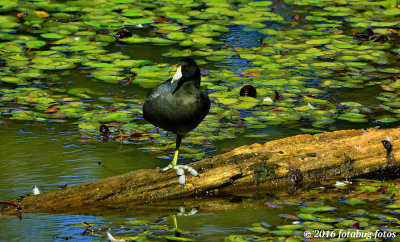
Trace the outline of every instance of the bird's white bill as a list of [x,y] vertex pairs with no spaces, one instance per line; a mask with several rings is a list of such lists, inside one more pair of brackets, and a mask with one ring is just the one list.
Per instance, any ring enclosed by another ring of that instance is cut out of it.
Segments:
[[172,78],[171,82],[173,82],[180,79],[182,77],[181,66],[180,64],[177,69],[177,70]]

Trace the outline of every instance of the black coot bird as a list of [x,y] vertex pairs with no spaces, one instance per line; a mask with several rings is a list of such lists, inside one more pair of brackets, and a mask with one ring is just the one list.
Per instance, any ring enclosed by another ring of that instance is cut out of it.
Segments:
[[174,76],[155,88],[148,94],[143,107],[143,115],[145,119],[154,125],[168,131],[170,131],[176,134],[176,145],[174,157],[171,163],[166,167],[159,171],[164,172],[173,167],[179,176],[179,183],[185,186],[185,175],[184,170],[186,170],[194,176],[199,176],[195,169],[186,165],[177,165],[178,154],[182,138],[189,132],[199,125],[208,113],[210,108],[210,101],[208,95],[200,89],[201,74],[199,68],[193,59],[189,58],[183,58],[180,63]]

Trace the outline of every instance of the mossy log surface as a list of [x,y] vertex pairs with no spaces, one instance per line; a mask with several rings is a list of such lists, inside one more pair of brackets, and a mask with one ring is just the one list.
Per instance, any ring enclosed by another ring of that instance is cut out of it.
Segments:
[[[143,204],[169,201],[175,199],[187,197],[194,198],[211,194],[215,195],[230,194],[268,189],[281,188],[307,183],[317,183],[322,180],[345,179],[382,170],[393,169],[400,166],[400,150],[398,146],[400,139],[400,129],[378,129],[373,128],[365,130],[345,130],[311,135],[305,134],[248,146],[239,147],[227,153],[204,159],[191,164],[200,174],[200,178],[187,175],[185,190],[178,182],[178,178],[174,169],[161,174],[158,169],[139,170],[116,176],[85,183],[62,190],[51,191],[38,195],[25,197],[20,201],[14,203],[19,205],[23,212],[66,212],[97,208],[121,208],[129,206],[141,207]],[[386,149],[383,144],[384,139],[392,145],[392,149]],[[13,210],[12,205],[3,210],[7,215],[7,210]]]

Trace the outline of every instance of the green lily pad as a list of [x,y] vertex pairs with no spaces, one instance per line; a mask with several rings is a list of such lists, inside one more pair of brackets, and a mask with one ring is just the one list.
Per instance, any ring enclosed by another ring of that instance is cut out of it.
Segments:
[[276,228],[282,230],[296,230],[301,229],[305,226],[301,225],[279,225],[281,226],[277,226]]
[[35,118],[35,113],[29,110],[28,110],[15,109],[11,111],[11,115],[10,119],[17,120],[34,120]]
[[383,11],[383,14],[389,16],[391,16],[400,15],[400,8],[396,7],[391,7],[393,8],[389,8]]
[[[317,221],[322,223],[321,226],[325,226],[327,222],[328,223],[335,223],[341,221],[339,220],[343,220],[339,218],[329,218],[321,217],[317,219]],[[318,228],[321,229],[323,228]],[[318,225],[317,223],[316,225]]]
[[332,40],[330,39],[312,39],[305,42],[305,43],[309,45],[322,45],[326,44],[331,43]]
[[301,207],[300,210],[302,213],[306,213],[311,214],[316,212],[319,210],[315,207]]
[[383,22],[371,22],[371,26],[374,27],[390,27],[395,26],[400,24],[400,22],[399,21],[391,22],[387,22],[381,21]]
[[316,207],[317,211],[320,212],[328,212],[333,211],[337,209],[336,207],[327,206],[323,206],[321,207]]
[[171,236],[167,236],[164,238],[168,241],[194,241],[194,239],[182,237]]
[[249,2],[248,5],[254,7],[265,7],[269,6],[274,2],[270,1],[257,1],[253,2]]
[[363,200],[362,200],[355,198],[350,198],[343,201],[343,202],[350,205],[355,205],[367,203]]
[[41,34],[41,37],[48,39],[60,39],[64,38],[64,36],[56,33],[43,33],[45,34]]
[[0,81],[1,81],[9,83],[18,84],[22,85],[27,83],[22,79],[17,77],[11,76],[0,76]]
[[153,43],[155,44],[162,45],[168,45],[176,43],[174,40],[170,40],[156,37],[154,38],[149,38],[148,40]]
[[368,122],[368,119],[366,119],[366,115],[364,114],[348,112],[349,113],[340,114],[337,118],[337,119],[344,120],[354,123],[363,123]]
[[328,230],[334,228],[334,226],[332,225],[320,222],[304,222],[304,225],[302,226],[306,226],[306,229],[309,230]]
[[175,40],[183,40],[187,39],[187,34],[186,34],[182,32],[173,32],[171,33],[170,33],[166,36],[170,39]]
[[393,123],[398,121],[400,119],[398,118],[397,118],[389,116],[380,116],[375,118],[375,122],[380,123]]
[[198,36],[196,36],[191,39],[194,44],[203,44],[205,45],[218,43],[216,41],[211,38],[204,37]]
[[[316,216],[312,214],[307,214],[301,213],[297,215],[299,218],[299,219],[306,220],[316,220],[317,218]],[[308,212],[310,212],[309,210]]]
[[33,41],[29,41],[25,43],[27,48],[40,48],[46,45],[46,42],[38,40],[31,40]]
[[378,190],[379,188],[380,187],[366,186],[360,186],[359,188],[358,186],[356,190],[359,191],[364,192],[362,191],[370,192],[374,192]]
[[124,9],[121,14],[124,16],[129,17],[139,17],[143,16],[143,10],[139,8],[130,8],[128,9]]
[[52,63],[56,60],[54,58],[48,57],[36,57],[32,59],[32,63],[39,64],[45,64],[43,65]]
[[386,208],[393,209],[400,209],[400,203],[392,203],[394,204],[390,204],[386,206]]
[[119,39],[119,41],[129,43],[145,43],[150,42],[150,39],[142,37],[137,36],[133,36],[131,37],[123,38]]
[[278,236],[288,236],[293,235],[295,231],[293,230],[276,230],[272,231],[269,231],[270,234]]
[[340,221],[339,224],[338,222],[336,226],[339,227],[348,227],[352,226],[359,221],[353,220],[342,220],[344,221]]
[[270,231],[264,227],[252,227],[247,229],[252,232],[261,233],[261,234],[263,233],[267,233]]

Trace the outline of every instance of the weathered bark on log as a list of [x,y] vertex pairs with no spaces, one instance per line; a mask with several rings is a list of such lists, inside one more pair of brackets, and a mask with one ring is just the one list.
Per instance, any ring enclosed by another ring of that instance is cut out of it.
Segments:
[[[186,197],[194,197],[206,194],[232,194],[245,191],[256,191],[272,188],[280,188],[297,184],[318,182],[322,180],[339,179],[345,179],[385,169],[400,167],[400,150],[398,146],[400,139],[400,129],[378,129],[372,128],[365,130],[345,130],[312,135],[300,135],[249,146],[243,146],[226,153],[202,160],[191,164],[200,174],[200,178],[187,175],[185,190],[179,184],[175,170],[171,170],[165,173],[158,173],[158,169],[139,170],[113,177],[98,180],[70,187],[65,190],[57,190],[34,196],[29,196],[17,203],[21,207],[23,212],[65,212],[92,209],[101,207],[114,208],[120,208],[130,206],[138,206],[146,203],[161,202],[165,203],[169,200]],[[381,142],[386,139],[394,146],[390,153]]]

